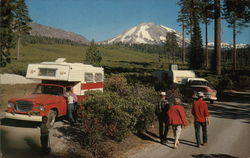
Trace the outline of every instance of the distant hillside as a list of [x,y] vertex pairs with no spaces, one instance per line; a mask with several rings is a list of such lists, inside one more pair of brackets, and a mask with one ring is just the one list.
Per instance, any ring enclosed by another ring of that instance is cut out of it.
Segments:
[[32,28],[31,32],[30,32],[32,36],[40,36],[52,38],[63,39],[69,40],[75,42],[82,44],[88,44],[89,42],[84,36],[76,34],[76,33],[71,32],[67,32],[61,29],[59,29],[35,23],[30,23],[30,25]]

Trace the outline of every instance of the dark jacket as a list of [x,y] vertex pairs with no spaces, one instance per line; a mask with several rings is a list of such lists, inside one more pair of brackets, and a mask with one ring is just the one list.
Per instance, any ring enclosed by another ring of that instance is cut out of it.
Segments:
[[169,107],[169,103],[167,99],[163,99],[163,97],[158,104],[156,106],[155,110],[155,114],[159,117],[166,118],[166,112],[167,112]]

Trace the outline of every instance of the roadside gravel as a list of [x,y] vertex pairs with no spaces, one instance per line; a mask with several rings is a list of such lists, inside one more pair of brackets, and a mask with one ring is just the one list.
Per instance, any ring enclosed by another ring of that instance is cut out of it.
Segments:
[[38,83],[41,81],[39,80],[35,80],[27,79],[23,76],[14,74],[10,74],[4,73],[6,74],[0,74],[0,84],[24,84],[34,83]]

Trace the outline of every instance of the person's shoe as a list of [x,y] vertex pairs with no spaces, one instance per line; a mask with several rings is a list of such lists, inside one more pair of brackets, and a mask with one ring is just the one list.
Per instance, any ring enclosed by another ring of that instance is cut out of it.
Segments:
[[201,145],[205,146],[208,144],[206,143],[204,143]]
[[174,149],[178,149],[178,145],[176,144],[174,144]]
[[164,141],[162,140],[159,141],[161,142],[159,143],[164,144]]
[[165,138],[163,141],[162,139],[162,144],[167,144],[167,140]]
[[200,145],[198,143],[196,147],[199,148],[200,148]]
[[179,141],[178,140],[176,144],[179,145]]

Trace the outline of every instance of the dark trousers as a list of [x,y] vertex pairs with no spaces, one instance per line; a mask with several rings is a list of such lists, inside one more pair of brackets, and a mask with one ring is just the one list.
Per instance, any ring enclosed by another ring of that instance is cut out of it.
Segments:
[[41,145],[41,149],[42,153],[47,153],[48,151],[48,137],[49,139],[48,135],[41,135],[40,137]]
[[207,143],[207,127],[206,122],[194,122],[195,132],[196,139],[197,145],[200,145],[201,144],[200,135],[200,126],[202,129],[203,143]]
[[74,117],[74,104],[68,104],[68,117],[70,122],[73,123],[75,122]]
[[169,129],[169,125],[167,119],[163,117],[158,116],[159,126],[159,134],[161,142],[163,142],[167,140],[167,136]]

